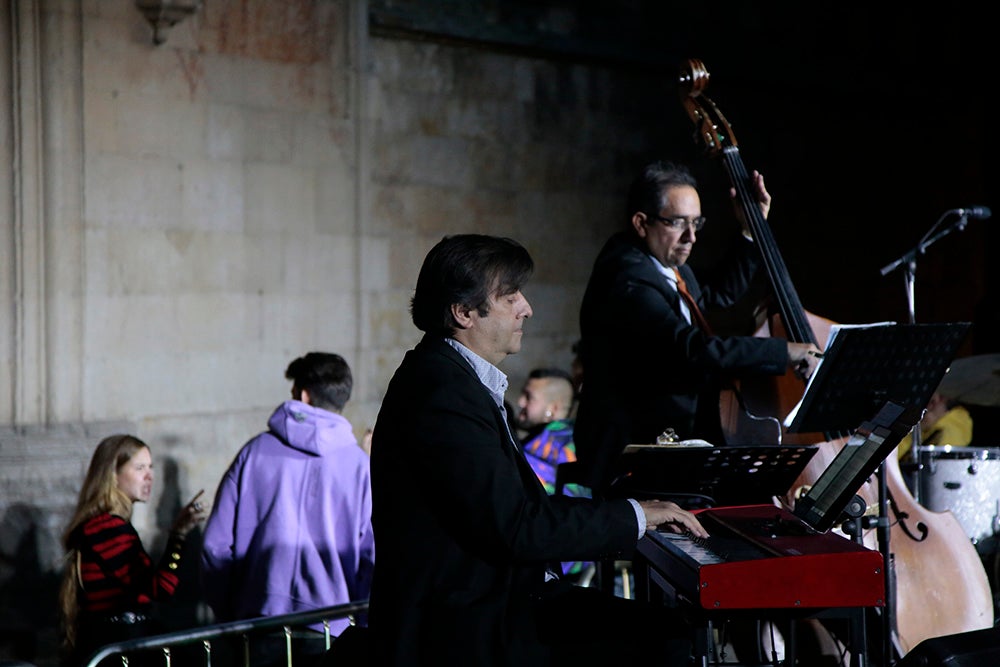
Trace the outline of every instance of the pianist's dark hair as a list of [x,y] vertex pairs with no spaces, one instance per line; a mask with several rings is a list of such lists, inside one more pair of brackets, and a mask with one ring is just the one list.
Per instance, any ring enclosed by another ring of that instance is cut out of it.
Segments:
[[525,248],[510,238],[473,234],[445,236],[429,251],[420,270],[410,308],[413,323],[425,333],[449,336],[460,327],[452,314],[452,305],[458,304],[477,311],[481,317],[489,313],[489,300],[491,296],[505,296],[519,291],[533,272],[533,261]]

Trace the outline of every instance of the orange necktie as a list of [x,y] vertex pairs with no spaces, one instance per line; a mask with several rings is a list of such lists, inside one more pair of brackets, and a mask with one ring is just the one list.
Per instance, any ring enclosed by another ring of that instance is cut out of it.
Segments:
[[677,281],[677,288],[680,295],[685,301],[696,324],[708,335],[712,335],[711,328],[687,287],[685,282],[681,276],[678,269],[674,266],[673,271]]

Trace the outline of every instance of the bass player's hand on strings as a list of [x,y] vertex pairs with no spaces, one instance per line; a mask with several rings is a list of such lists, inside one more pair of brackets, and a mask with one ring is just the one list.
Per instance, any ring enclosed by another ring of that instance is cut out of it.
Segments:
[[812,343],[800,343],[788,342],[788,353],[789,365],[801,379],[809,379],[822,357],[822,353],[816,345]]
[[[763,219],[767,219],[772,199],[771,195],[766,188],[763,175],[754,169],[751,178],[754,197],[758,204]],[[735,214],[740,223],[743,230],[743,234],[747,239],[752,240],[752,235],[742,207],[737,197],[737,190],[732,186],[728,192],[733,202]]]

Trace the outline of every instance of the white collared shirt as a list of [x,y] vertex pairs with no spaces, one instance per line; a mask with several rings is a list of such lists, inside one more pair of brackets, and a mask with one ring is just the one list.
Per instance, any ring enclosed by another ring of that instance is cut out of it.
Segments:
[[448,337],[444,340],[463,357],[472,367],[478,378],[487,390],[502,413],[509,438],[515,449],[520,449],[519,444],[514,434],[510,432],[509,420],[504,403],[504,397],[509,385],[506,375],[491,363],[475,353],[456,339]]
[[[458,352],[472,367],[478,378],[490,394],[502,413],[509,438],[516,450],[521,450],[518,442],[510,430],[509,421],[504,404],[504,396],[509,385],[507,376],[495,366],[453,338],[447,337],[444,341]],[[638,540],[645,534],[646,518],[644,511],[635,499],[627,499],[634,509],[638,526]]]

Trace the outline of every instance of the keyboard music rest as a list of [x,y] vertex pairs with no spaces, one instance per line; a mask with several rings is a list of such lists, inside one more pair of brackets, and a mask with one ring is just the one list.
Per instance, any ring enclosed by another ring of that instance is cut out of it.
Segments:
[[791,513],[772,504],[707,509],[696,513],[712,536],[702,544],[675,534],[648,531],[637,547],[638,554],[685,599],[705,610],[744,609],[817,609],[843,607],[884,607],[885,597],[882,555],[835,533],[807,533]]

